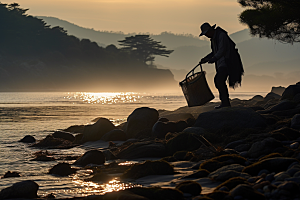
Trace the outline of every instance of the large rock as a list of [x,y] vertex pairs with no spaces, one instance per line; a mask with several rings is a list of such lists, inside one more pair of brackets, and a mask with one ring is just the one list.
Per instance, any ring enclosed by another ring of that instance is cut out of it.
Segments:
[[0,199],[4,199],[21,198],[38,198],[37,193],[39,186],[38,184],[33,181],[29,180],[25,181],[24,181],[16,183],[9,187],[2,190],[1,189],[0,195]]
[[272,132],[272,134],[282,134],[287,137],[287,138],[291,140],[295,140],[300,137],[300,131],[290,128],[286,127],[283,127],[279,129]]
[[248,152],[248,155],[251,157],[255,158],[260,156],[263,155],[271,153],[275,148],[280,147],[282,146],[281,142],[271,137],[270,137],[260,141],[256,142],[253,144],[252,145]]
[[188,120],[192,121],[195,120],[194,116],[190,113],[176,113],[170,112],[172,113],[168,113],[164,114],[165,113],[160,114],[160,118],[161,117],[168,119],[170,121],[176,122],[179,121],[190,121]]
[[264,97],[264,101],[266,102],[272,99],[280,99],[281,97],[282,96],[275,93],[271,92],[269,93]]
[[48,136],[40,141],[32,145],[34,147],[42,147],[49,148],[66,149],[71,148],[76,146],[76,144],[74,144],[68,140],[67,140],[60,138],[56,138],[51,135],[48,135]]
[[279,102],[279,103],[272,107],[267,111],[271,112],[278,111],[289,110],[295,108],[297,104],[295,102],[285,99],[287,100],[283,100]]
[[155,123],[152,129],[152,136],[154,137],[161,138],[165,138],[165,135],[170,132],[171,133],[184,131],[183,130],[188,127],[187,122],[183,121],[173,122],[163,122],[159,121]]
[[126,133],[128,138],[134,138],[139,137],[139,133],[149,134],[149,137],[150,136],[153,125],[156,123],[159,118],[159,114],[157,110],[155,109],[150,108],[146,107],[142,107],[136,109],[128,116],[127,121]]
[[85,166],[89,164],[92,164],[101,165],[105,163],[105,156],[103,152],[101,151],[95,150],[91,150],[87,152],[74,162],[74,165]]
[[270,158],[259,161],[253,164],[248,166],[243,169],[243,172],[247,173],[253,176],[258,175],[259,172],[264,169],[268,170],[268,171],[277,173],[279,172],[286,171],[289,166],[293,163],[295,162],[299,163],[299,161],[297,159],[293,158],[282,157],[278,157],[276,158]]
[[266,120],[259,114],[250,108],[234,107],[230,108],[226,108],[218,109],[200,114],[198,117],[194,126],[197,127],[201,127],[207,130],[209,130],[215,132],[221,129],[226,128],[264,128],[266,125]]
[[28,143],[32,143],[36,142],[36,140],[33,136],[29,135],[26,135],[26,136],[19,141],[19,142]]
[[281,86],[277,86],[279,87],[272,87],[271,92],[272,92],[281,96],[286,88]]
[[72,168],[70,164],[66,163],[58,163],[58,164],[54,166],[49,170],[49,174],[52,174],[62,176],[67,176],[76,172],[76,169]]
[[101,140],[108,141],[125,141],[127,139],[126,134],[123,130],[119,129],[114,129],[116,130],[113,130],[105,134],[104,135],[101,139]]
[[244,166],[237,164],[234,164],[230,165],[224,166],[216,170],[211,173],[207,176],[213,180],[218,181],[225,181],[231,178],[236,177],[249,178],[250,176],[249,174],[241,172],[243,171]]
[[98,121],[91,125],[89,125],[85,126],[84,130],[84,134],[82,139],[84,142],[91,141],[96,141],[101,139],[103,135],[115,129],[116,128],[111,121],[105,118],[99,118]]
[[243,197],[247,199],[264,200],[265,200],[265,196],[262,193],[258,192],[250,186],[246,184],[240,184],[230,191],[230,195],[234,197],[239,196]]
[[177,184],[175,188],[184,193],[188,193],[192,195],[193,196],[201,195],[200,194],[202,190],[202,187],[198,182],[194,181],[184,181]]
[[300,85],[296,84],[297,85],[291,85],[286,88],[282,95],[282,99],[281,97],[282,100],[285,99],[293,100],[294,96],[296,96],[299,92],[300,94]]
[[63,131],[56,131],[51,135],[55,138],[59,138],[67,140],[71,142],[72,142],[76,139],[75,138],[71,133]]
[[118,158],[125,159],[145,158],[150,157],[155,158],[159,157],[163,157],[167,155],[167,150],[164,144],[163,143],[155,142],[138,142],[132,144],[118,153],[117,156]]
[[296,129],[300,129],[300,114],[297,114],[292,118],[291,123],[291,128]]

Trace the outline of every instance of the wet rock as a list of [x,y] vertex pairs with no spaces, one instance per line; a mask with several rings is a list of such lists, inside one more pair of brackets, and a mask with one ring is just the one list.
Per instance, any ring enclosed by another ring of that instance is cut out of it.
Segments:
[[157,157],[157,158],[161,157],[165,157],[167,154],[167,150],[166,146],[162,143],[158,142],[153,142],[149,141],[151,142],[137,142],[132,144],[119,152],[116,156],[116,157],[124,159],[145,158],[153,157]]
[[224,149],[233,149],[238,146],[245,143],[247,141],[243,140],[238,140],[233,142],[232,142],[226,145]]
[[195,181],[184,181],[176,185],[175,189],[177,189],[182,192],[184,193],[188,193],[192,195],[193,196],[199,195],[201,193],[202,189],[201,185]]
[[291,123],[291,128],[296,129],[298,129],[299,131],[300,127],[300,114],[297,114],[292,118]]
[[184,151],[177,151],[177,152],[173,154],[173,156],[175,159],[180,161],[189,160],[193,157],[193,153],[192,152]]
[[299,142],[295,142],[291,144],[290,147],[292,149],[298,149],[299,147]]
[[[182,200],[184,199],[183,194],[182,192],[176,189],[167,188],[153,187],[134,187],[125,190],[144,197],[148,199],[163,200],[169,199],[170,200]],[[120,200],[122,199],[120,198],[119,198]],[[130,199],[132,198],[127,198]]]
[[287,99],[292,100],[299,92],[300,94],[300,85],[291,85],[287,87],[283,93],[281,98],[282,100]]
[[286,127],[282,127],[284,128],[281,128],[272,132],[272,134],[279,133],[283,134],[284,135],[291,140],[295,140],[300,137],[300,131],[290,128]]
[[291,192],[292,194],[296,194],[300,192],[299,191],[300,188],[298,183],[291,181],[287,181],[283,183],[278,186],[278,190],[285,190]]
[[114,178],[110,176],[103,172],[100,172],[95,174],[90,178],[84,180],[87,181],[101,182],[107,182],[112,180]]
[[197,138],[195,134],[191,133],[181,133],[168,140],[166,146],[168,151],[170,155],[172,155],[177,151],[192,151],[198,149],[202,144]]
[[275,173],[281,172],[287,170],[288,166],[294,162],[299,162],[299,161],[293,158],[289,158],[284,157],[280,158],[270,158],[260,161],[257,162],[251,165],[247,166],[242,171],[251,175],[257,175],[261,169],[266,169],[271,172],[277,172]]
[[77,134],[74,136],[75,138],[73,142],[73,143],[77,144],[81,144],[85,142],[82,141],[82,139],[84,135],[83,133],[78,133],[80,134]]
[[274,179],[275,173],[270,173],[272,174],[268,174],[265,178],[266,181],[272,182]]
[[271,137],[270,137],[260,141],[256,142],[253,144],[252,145],[248,152],[249,156],[255,158],[265,154],[269,154],[269,153],[273,152],[274,149],[278,147],[281,147],[282,145],[280,141],[278,141]]
[[216,190],[214,191],[218,190],[223,187],[227,187],[230,191],[231,190],[237,186],[241,184],[249,184],[249,181],[248,183],[247,179],[239,177],[233,177],[235,178],[230,178],[230,179],[222,183],[214,189]]
[[[132,192],[125,190],[122,190],[120,191],[109,192],[107,193],[103,196],[101,196],[97,198],[93,198],[90,200],[115,200],[119,199],[128,200],[149,200],[149,199],[140,195],[135,194]],[[89,197],[85,199],[88,200],[89,200]]]
[[266,197],[262,194],[253,189],[251,186],[244,184],[240,184],[230,191],[230,195],[234,197],[237,196],[243,196],[241,197],[249,199],[264,200],[265,198]]
[[172,133],[177,132],[176,129],[176,124],[173,122],[163,122],[159,121],[155,123],[152,129],[152,133],[150,134],[154,137],[159,138],[164,138],[168,132]]
[[138,108],[133,111],[128,117],[127,120],[127,124],[126,133],[128,138],[135,138],[139,137],[140,132],[145,132],[151,134],[151,131],[153,126],[157,121],[159,117],[158,111],[155,109],[150,108],[146,107],[141,107],[143,108]]
[[85,125],[83,139],[82,137],[83,142],[92,141],[96,141],[101,139],[103,135],[115,129],[117,129],[116,128],[111,121],[105,118],[99,118],[98,121],[91,125],[87,125],[86,127]]
[[251,109],[252,108],[233,107],[232,108],[218,109],[200,114],[197,119],[195,124],[193,125],[196,127],[201,127],[205,129],[210,131],[215,132],[226,127],[227,128],[259,128],[266,127],[266,121],[261,115]]
[[194,173],[184,177],[182,178],[185,179],[191,178],[195,179],[207,177],[210,173],[209,171],[202,169],[200,170],[199,170],[195,172]]
[[190,119],[194,119],[195,120],[194,116],[192,114],[188,113],[163,113],[159,115],[161,116],[159,117],[167,118],[169,122],[170,121],[176,122],[181,121],[186,121]]
[[236,151],[241,152],[247,151],[251,148],[251,144],[242,144],[240,145],[239,145],[236,147],[235,148]]
[[108,160],[114,160],[118,158],[109,150],[104,150],[102,151],[107,161]]
[[101,139],[101,140],[108,141],[125,141],[127,138],[126,134],[123,130],[119,129],[114,129],[116,130],[109,131],[108,133],[104,134],[102,138]]
[[300,93],[298,93],[298,94],[294,96],[293,101],[297,103],[298,105],[300,102]]
[[172,166],[168,163],[165,161],[160,161],[162,160],[158,161],[147,161],[143,163],[141,163],[135,164],[128,169],[121,177],[121,178],[130,179],[137,179],[145,176],[154,175],[170,175],[174,174],[174,170]]
[[269,154],[260,158],[259,161],[260,161],[270,158],[283,157],[282,154],[278,153],[272,153],[270,154]]
[[4,199],[21,198],[38,198],[37,193],[39,186],[38,184],[33,181],[27,180],[28,181],[24,181],[16,183],[9,187],[2,190],[1,189],[0,195],[0,199]]
[[294,174],[300,171],[300,169],[298,168],[291,168],[286,171],[290,176],[294,176]]
[[241,172],[244,167],[244,166],[237,164],[231,164],[233,165],[228,165],[220,168],[217,170],[210,173],[208,177],[212,179],[212,180],[219,181],[225,181],[231,178],[236,177],[247,178],[251,177],[248,175],[250,174],[242,173]]
[[58,164],[54,166],[49,170],[49,174],[53,174],[61,176],[67,176],[76,172],[76,169],[72,168],[70,164],[66,163],[58,163]]
[[19,141],[19,142],[28,143],[32,143],[36,142],[36,140],[33,136],[29,135],[26,135],[26,136]]
[[75,138],[71,133],[63,131],[56,131],[51,135],[55,138],[59,138],[70,141],[71,142],[72,142],[76,139]]
[[35,158],[31,160],[33,161],[52,161],[56,159],[52,156],[52,153],[50,153],[46,150],[44,151],[39,151],[34,153],[35,157]]
[[260,114],[266,119],[266,123],[269,125],[272,125],[277,123],[280,119],[278,116],[271,114]]
[[288,173],[284,172],[280,172],[276,174],[275,173],[274,179],[275,177],[275,181],[283,181],[288,178],[290,178],[290,175]]
[[63,131],[73,133],[83,133],[84,131],[84,127],[86,126],[82,125],[75,125],[68,127],[68,128],[63,130]]
[[287,88],[280,86],[278,87],[272,87],[271,92],[277,94],[281,96],[285,90]]
[[4,178],[17,177],[20,177],[21,176],[19,172],[14,172],[16,171],[10,172],[12,171],[8,171],[3,175],[4,176],[0,178]]
[[105,156],[103,152],[101,151],[95,150],[92,150],[88,151],[84,154],[78,159],[74,162],[74,165],[85,166],[89,164],[101,165],[105,163]]
[[32,145],[32,147],[41,147],[50,148],[65,149],[72,148],[76,146],[76,144],[74,144],[71,142],[70,141],[59,138],[55,138],[51,135],[46,136],[43,140],[42,140],[38,142],[37,143]]

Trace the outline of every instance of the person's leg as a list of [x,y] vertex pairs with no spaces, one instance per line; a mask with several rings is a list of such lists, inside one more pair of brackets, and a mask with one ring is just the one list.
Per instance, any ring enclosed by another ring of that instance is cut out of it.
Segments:
[[230,106],[229,98],[229,94],[228,89],[226,83],[226,82],[228,75],[227,67],[221,67],[217,69],[217,72],[214,79],[215,85],[219,92],[219,97],[221,101],[221,107],[226,107]]

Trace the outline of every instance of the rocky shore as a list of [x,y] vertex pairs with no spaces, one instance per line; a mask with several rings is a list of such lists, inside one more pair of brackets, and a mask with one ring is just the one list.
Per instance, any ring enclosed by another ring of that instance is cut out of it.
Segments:
[[[183,107],[174,111],[158,110],[146,107],[138,108],[129,115],[126,122],[117,126],[105,118],[98,118],[92,125],[75,125],[63,130],[56,131],[38,142],[33,136],[25,136],[20,142],[30,143],[28,148],[37,148],[42,149],[33,155],[34,160],[43,162],[63,159],[51,154],[51,149],[64,149],[83,145],[89,142],[102,140],[110,142],[108,147],[100,150],[96,148],[89,150],[80,157],[65,157],[64,160],[77,160],[73,163],[61,162],[49,169],[49,174],[61,176],[68,176],[76,173],[81,169],[92,169],[91,177],[85,181],[104,183],[115,178],[123,182],[136,183],[124,190],[107,193],[103,195],[95,195],[73,199],[98,200],[106,200],[129,199],[139,200],[156,199],[185,200],[215,199],[239,200],[262,199],[300,199],[300,104],[300,82],[285,88],[280,87],[274,88],[265,97],[258,95],[248,100],[231,99],[232,107],[214,110],[215,103],[209,103],[203,106],[191,108]],[[55,193],[41,198],[37,194],[39,186],[33,181],[22,181],[0,191],[0,199],[46,199],[55,198]],[[147,161],[120,165],[121,160],[143,159]],[[18,176],[23,172],[8,172],[1,178],[7,178]]]

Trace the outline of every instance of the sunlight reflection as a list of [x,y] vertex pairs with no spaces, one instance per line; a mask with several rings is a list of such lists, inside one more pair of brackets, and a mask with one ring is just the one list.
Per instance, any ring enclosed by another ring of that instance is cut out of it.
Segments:
[[140,94],[132,92],[128,92],[122,93],[124,92],[119,93],[115,92],[107,93],[95,93],[81,92],[78,92],[74,93],[68,93],[68,95],[64,97],[65,99],[74,100],[80,100],[85,103],[92,104],[107,104],[126,103],[135,102],[144,97],[140,95]]

